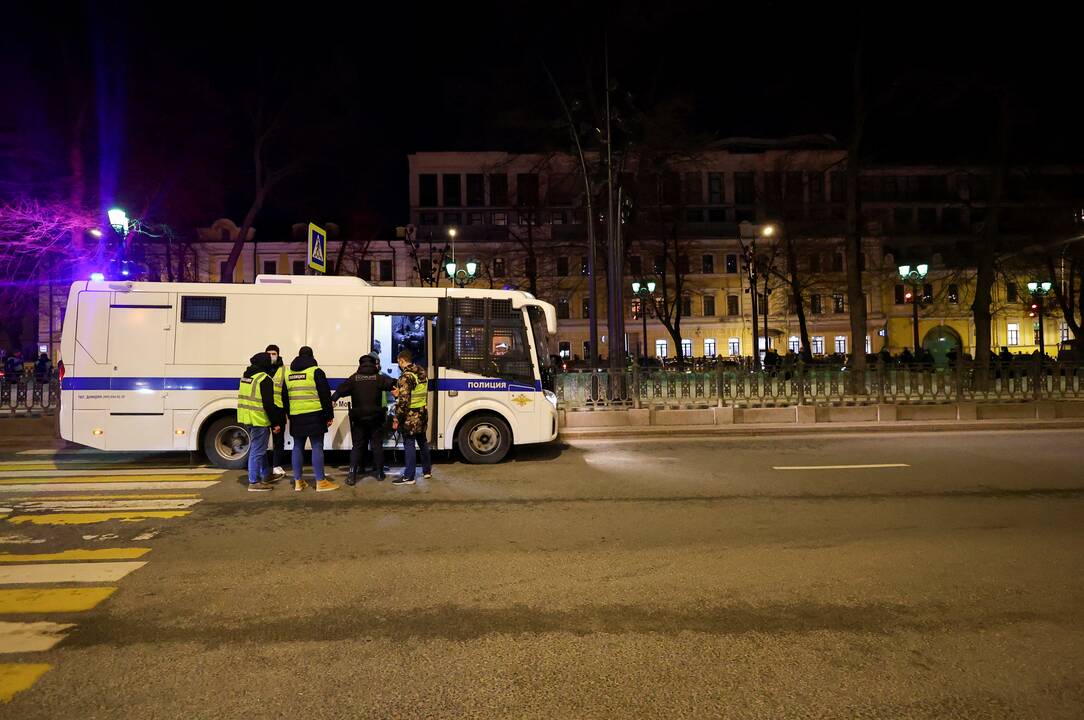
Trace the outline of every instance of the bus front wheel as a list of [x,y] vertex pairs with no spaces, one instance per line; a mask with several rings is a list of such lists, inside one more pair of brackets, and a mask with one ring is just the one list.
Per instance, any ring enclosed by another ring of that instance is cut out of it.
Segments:
[[512,435],[508,424],[500,417],[494,414],[481,414],[469,418],[460,426],[457,441],[460,452],[466,461],[473,464],[490,464],[497,463],[504,459],[512,445]]
[[246,467],[249,444],[249,437],[245,428],[238,423],[235,417],[225,415],[208,425],[204,432],[203,442],[205,454],[209,462],[215,467],[231,469],[241,469]]

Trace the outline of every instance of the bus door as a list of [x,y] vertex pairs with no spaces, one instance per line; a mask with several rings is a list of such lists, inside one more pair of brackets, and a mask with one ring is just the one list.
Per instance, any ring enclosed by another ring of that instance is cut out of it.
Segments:
[[171,418],[165,417],[165,369],[173,312],[170,296],[165,293],[142,293],[136,294],[116,293],[110,306],[108,340],[108,362],[112,369],[109,392],[109,422],[105,440],[106,450],[143,449],[161,447],[164,438],[171,441]]
[[409,350],[414,359],[414,363],[426,369],[428,377],[428,403],[430,422],[429,440],[433,440],[432,427],[439,411],[436,405],[437,398],[432,346],[432,340],[436,298],[417,298],[433,308],[431,312],[411,313],[407,312],[383,313],[374,311],[372,315],[372,350],[379,354],[381,365],[381,373],[397,380],[401,373],[396,359],[401,350]]

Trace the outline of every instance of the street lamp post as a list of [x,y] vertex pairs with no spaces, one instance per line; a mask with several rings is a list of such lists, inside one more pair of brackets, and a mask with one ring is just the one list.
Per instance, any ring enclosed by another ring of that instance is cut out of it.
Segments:
[[[756,250],[756,235],[754,235],[748,247],[744,245],[741,232],[741,227],[739,223],[738,234],[739,245],[744,252],[749,284],[751,318],[753,370],[759,370],[761,366],[758,331],[758,308],[757,275],[759,271]],[[768,238],[774,235],[775,227],[770,224],[762,226],[759,233],[761,237]],[[764,330],[765,344],[767,347],[767,308],[764,308]],[[767,288],[766,286],[765,301],[767,296]],[[767,276],[764,284],[767,286]]]
[[637,281],[632,283],[632,290],[635,295],[639,296],[640,300],[640,311],[643,327],[643,358],[645,362],[648,357],[647,316],[647,298],[651,296],[655,290],[657,284],[653,281],[647,281],[644,285]]
[[1044,325],[1045,297],[1050,291],[1053,284],[1049,281],[1031,281],[1027,283],[1028,290],[1032,297],[1032,305],[1031,309],[1032,313],[1038,317],[1039,331],[1039,344],[1040,356],[1045,355],[1045,330]]
[[460,268],[455,261],[455,239],[457,235],[457,229],[454,227],[450,227],[447,232],[451,242],[451,260],[445,263],[445,270],[448,277],[457,287],[464,287],[475,279],[478,267],[478,263],[474,260],[470,260],[466,262],[464,267]]
[[898,266],[899,277],[911,286],[911,295],[913,330],[913,345],[916,356],[920,347],[919,330],[919,320],[918,311],[921,301],[919,293],[922,281],[926,276],[929,268],[927,264],[919,264],[914,266],[904,265]]

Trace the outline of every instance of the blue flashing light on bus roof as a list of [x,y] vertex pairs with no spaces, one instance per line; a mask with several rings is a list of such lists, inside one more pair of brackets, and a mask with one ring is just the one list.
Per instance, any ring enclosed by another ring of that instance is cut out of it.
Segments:
[[90,275],[90,280],[95,282],[99,282],[104,281],[104,274],[100,272],[95,272]]

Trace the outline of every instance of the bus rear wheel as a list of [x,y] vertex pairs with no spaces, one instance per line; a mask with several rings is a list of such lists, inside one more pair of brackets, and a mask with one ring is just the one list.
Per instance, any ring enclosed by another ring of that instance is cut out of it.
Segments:
[[225,416],[211,423],[204,431],[203,442],[205,454],[209,462],[216,467],[230,469],[241,469],[247,467],[247,459],[250,441],[248,433],[242,425],[233,417]]
[[508,424],[496,414],[481,414],[469,418],[461,425],[458,433],[457,442],[460,452],[466,461],[473,464],[493,464],[499,462],[505,458],[512,444],[512,435]]

